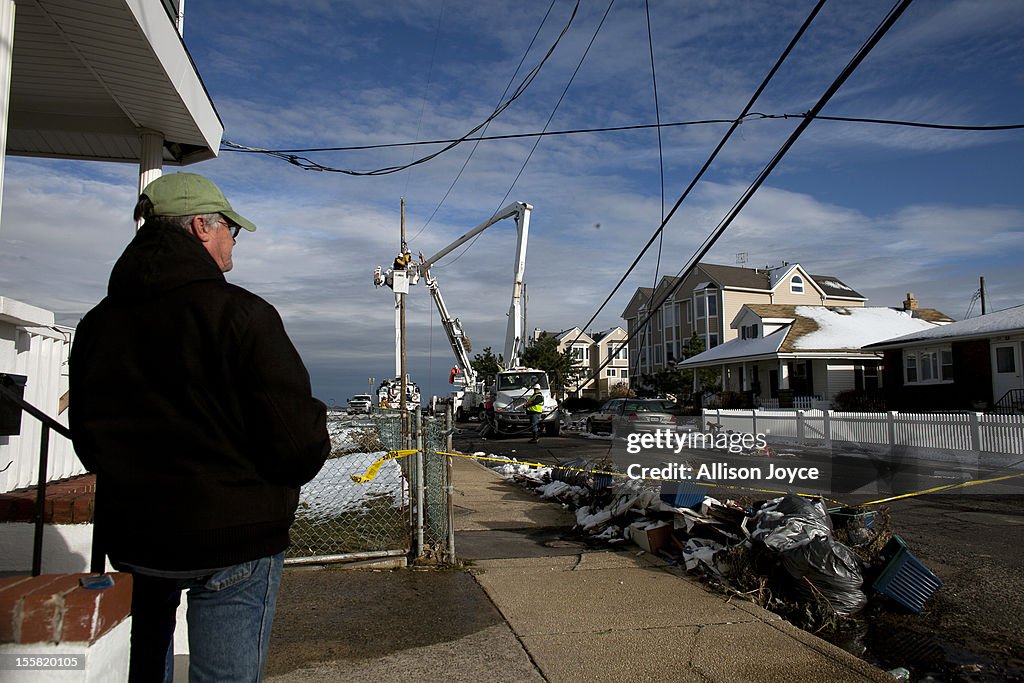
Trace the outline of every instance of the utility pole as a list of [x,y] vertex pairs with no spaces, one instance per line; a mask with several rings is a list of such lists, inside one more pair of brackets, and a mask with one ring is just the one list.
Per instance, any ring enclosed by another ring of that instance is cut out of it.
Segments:
[[980,290],[981,312],[982,316],[986,314],[986,304],[985,287],[985,283],[984,276],[980,276]]
[[[406,345],[406,307],[405,294],[400,294],[399,306],[400,311],[400,409],[404,422],[407,410],[407,402],[406,398],[407,386]],[[400,253],[404,257],[406,250],[405,211],[404,196],[401,200]]]

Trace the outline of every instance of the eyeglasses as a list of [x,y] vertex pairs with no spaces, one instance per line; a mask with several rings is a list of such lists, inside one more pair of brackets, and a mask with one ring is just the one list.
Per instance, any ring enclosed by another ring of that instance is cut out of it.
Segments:
[[237,225],[233,225],[226,220],[227,219],[221,218],[224,225],[231,233],[232,238],[236,239],[240,232],[241,226]]

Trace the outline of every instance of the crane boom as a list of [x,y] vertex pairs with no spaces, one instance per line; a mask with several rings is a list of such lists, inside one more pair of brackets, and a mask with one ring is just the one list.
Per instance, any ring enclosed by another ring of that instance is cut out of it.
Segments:
[[425,278],[425,283],[433,298],[441,319],[441,323],[446,332],[451,347],[462,375],[462,385],[469,387],[475,386],[477,380],[476,373],[472,366],[469,356],[470,349],[460,319],[452,317],[449,313],[438,286],[436,279],[427,274]]

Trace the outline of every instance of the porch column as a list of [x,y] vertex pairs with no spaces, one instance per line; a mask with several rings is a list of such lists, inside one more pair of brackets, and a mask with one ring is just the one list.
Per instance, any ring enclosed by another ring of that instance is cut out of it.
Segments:
[[2,214],[2,194],[4,179],[4,170],[6,155],[6,143],[8,128],[8,119],[10,103],[10,92],[12,69],[12,50],[14,37],[15,19],[15,5],[14,0],[0,0],[0,214]]
[[779,359],[779,389],[790,389],[790,379],[787,361]]
[[[150,183],[162,175],[164,137],[162,133],[148,129],[140,129],[139,133],[140,141],[140,155],[138,195]],[[135,228],[141,227],[141,220]]]

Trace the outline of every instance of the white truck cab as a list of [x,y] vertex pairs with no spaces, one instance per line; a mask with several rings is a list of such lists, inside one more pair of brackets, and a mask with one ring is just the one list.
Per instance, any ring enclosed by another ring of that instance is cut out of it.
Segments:
[[529,429],[530,417],[525,407],[526,403],[533,394],[533,385],[539,385],[544,398],[542,422],[546,436],[557,436],[560,432],[560,417],[557,400],[552,397],[547,374],[543,370],[524,368],[502,371],[497,374],[495,386],[494,417],[496,430],[500,433],[510,433],[523,432]]

